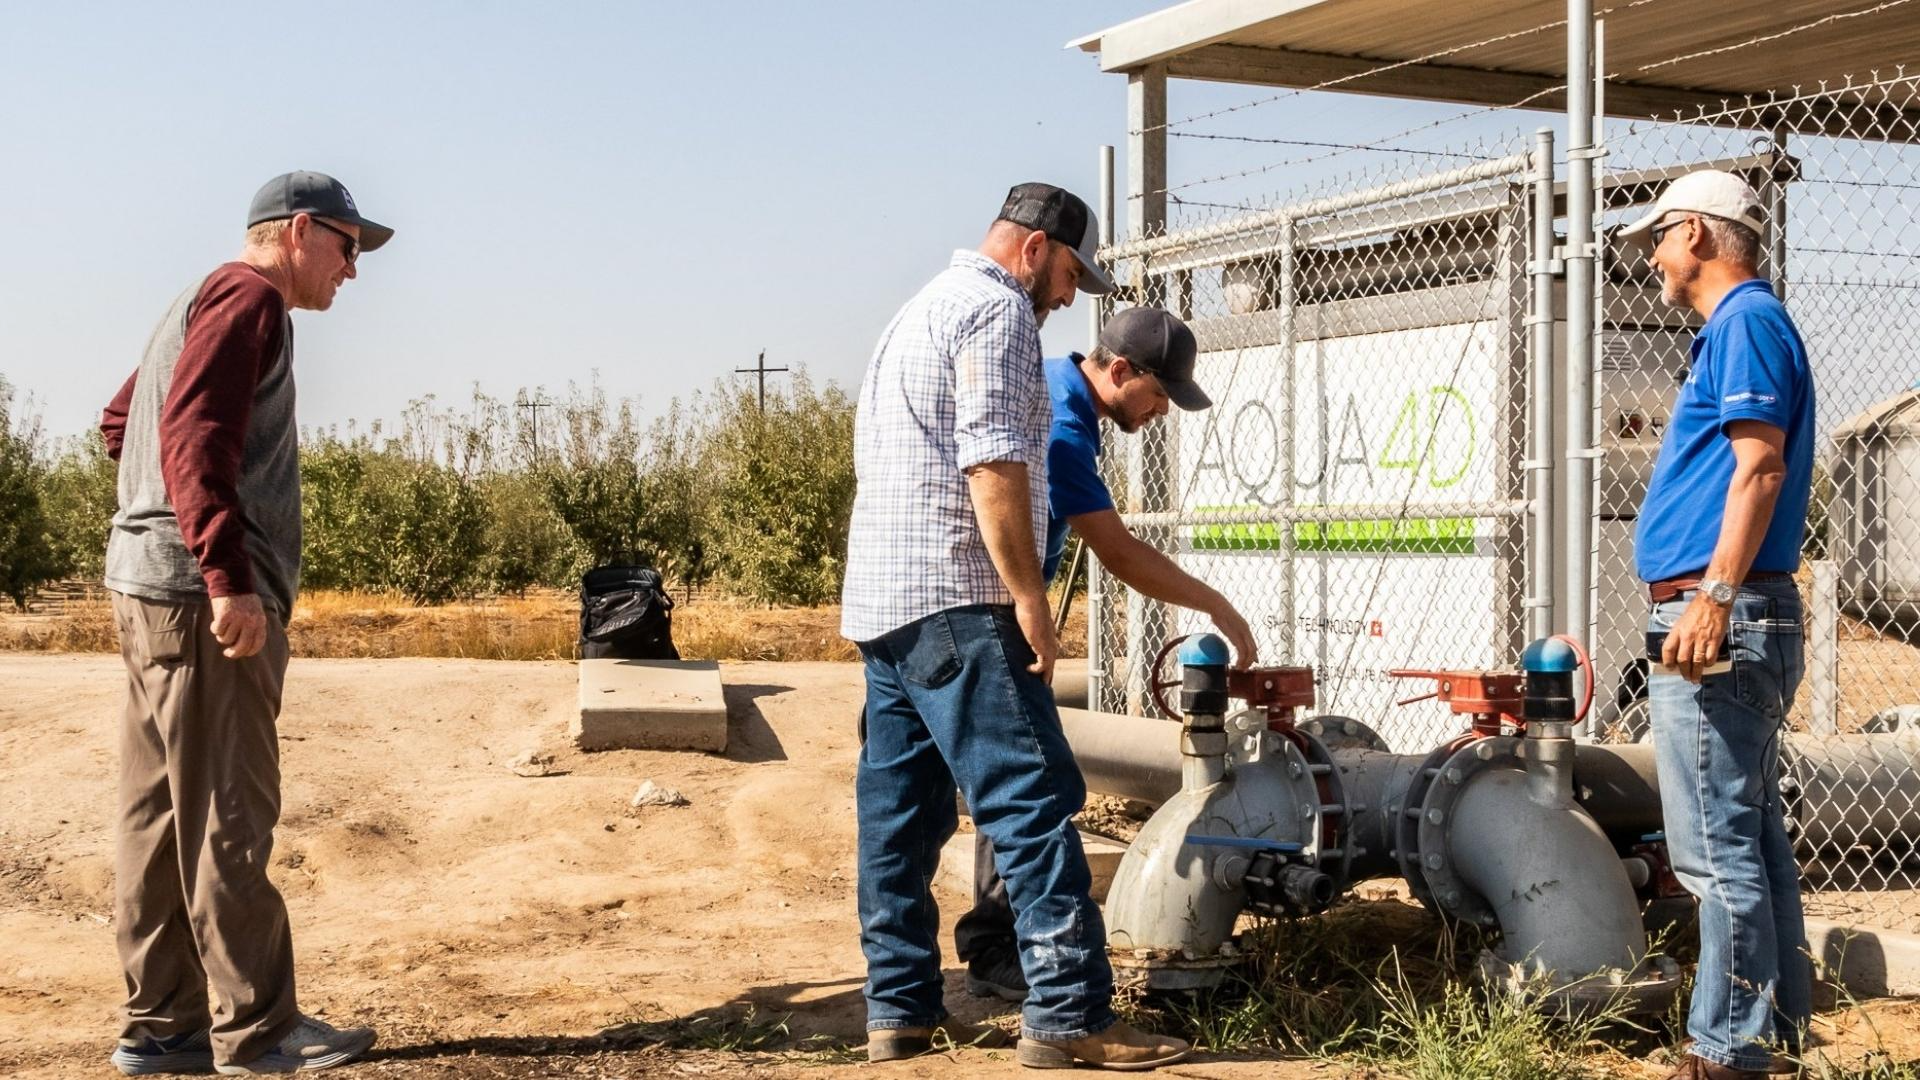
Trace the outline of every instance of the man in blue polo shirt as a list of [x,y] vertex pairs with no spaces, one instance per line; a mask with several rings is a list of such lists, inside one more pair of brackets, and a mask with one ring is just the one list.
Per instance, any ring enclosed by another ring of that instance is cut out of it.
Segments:
[[[1188,411],[1205,410],[1212,402],[1192,378],[1198,348],[1192,332],[1176,317],[1158,308],[1131,308],[1107,320],[1093,353],[1046,360],[1044,367],[1053,411],[1048,444],[1049,525],[1042,571],[1050,583],[1059,567],[1069,527],[1078,535],[1111,575],[1149,597],[1207,614],[1233,647],[1239,666],[1255,663],[1256,649],[1248,624],[1222,594],[1182,569],[1164,553],[1131,535],[1099,474],[1099,419],[1106,418],[1123,432],[1134,433],[1167,413],[1171,404]],[[956,953],[968,965],[967,986],[971,993],[1020,1002],[1027,994],[1014,933],[1014,913],[995,868],[992,844],[976,833],[975,906],[955,927]]]
[[1755,1080],[1766,1075],[1776,1049],[1798,1056],[1810,1012],[1811,983],[1796,864],[1784,823],[1778,780],[1779,732],[1803,672],[1802,604],[1791,575],[1799,566],[1813,464],[1814,392],[1805,347],[1789,315],[1755,267],[1767,218],[1749,185],[1729,173],[1705,169],[1674,180],[1647,216],[1623,231],[1623,238],[1648,245],[1668,305],[1695,309],[1707,321],[1692,345],[1692,363],[1677,399],[1637,524],[1636,562],[1650,597],[1649,644],[1665,637],[1649,676],[1651,718],[1668,846],[1675,874],[1699,903],[1700,954],[1688,1023],[1692,1051],[1668,1080]]

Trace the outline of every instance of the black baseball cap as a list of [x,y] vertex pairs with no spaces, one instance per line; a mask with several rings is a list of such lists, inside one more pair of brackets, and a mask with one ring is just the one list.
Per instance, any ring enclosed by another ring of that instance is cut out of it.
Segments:
[[337,179],[322,173],[310,171],[295,171],[276,177],[265,184],[253,198],[247,222],[249,228],[262,222],[292,218],[301,213],[357,225],[361,228],[359,250],[363,252],[375,251],[392,238],[394,230],[361,216],[349,191]]
[[1197,342],[1192,332],[1181,320],[1159,308],[1135,307],[1120,311],[1105,322],[1099,336],[1099,344],[1114,356],[1127,360],[1135,369],[1152,374],[1158,379],[1173,402],[1186,412],[1209,408],[1213,402],[1192,378],[1197,356]]
[[1113,290],[1113,282],[1097,262],[1096,255],[1099,244],[1097,218],[1083,200],[1063,189],[1046,183],[1032,182],[1017,185],[1011,189],[996,220],[1006,220],[1041,232],[1071,249],[1083,268],[1078,287],[1080,291],[1093,295],[1105,295]]

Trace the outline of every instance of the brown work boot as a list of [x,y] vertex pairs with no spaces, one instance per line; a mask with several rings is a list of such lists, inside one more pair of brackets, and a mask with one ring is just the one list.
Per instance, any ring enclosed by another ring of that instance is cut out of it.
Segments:
[[1145,1071],[1184,1060],[1191,1051],[1189,1044],[1180,1039],[1146,1033],[1124,1022],[1117,1022],[1108,1028],[1094,1035],[1071,1041],[1042,1041],[1026,1038],[1019,1039],[1017,1057],[1020,1064],[1032,1068],[1072,1068],[1080,1064],[1121,1071]]
[[877,1063],[911,1058],[937,1051],[947,1051],[966,1047],[997,1048],[1006,1046],[1011,1040],[1006,1032],[996,1027],[969,1024],[949,1019],[934,1027],[914,1027],[872,1030],[868,1034],[868,1061]]
[[1711,1062],[1689,1053],[1683,1059],[1679,1067],[1667,1076],[1666,1080],[1768,1080],[1770,1073],[1764,1070],[1742,1070]]

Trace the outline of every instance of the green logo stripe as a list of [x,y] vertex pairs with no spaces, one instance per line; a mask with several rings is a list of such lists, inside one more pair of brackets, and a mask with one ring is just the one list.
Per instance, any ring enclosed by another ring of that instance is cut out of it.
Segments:
[[[1293,545],[1296,550],[1311,552],[1352,552],[1466,555],[1475,553],[1475,519],[1460,517],[1394,519],[1351,519],[1322,522],[1296,522],[1293,526]],[[1249,550],[1274,550],[1280,548],[1281,526],[1276,523],[1200,525],[1192,528],[1190,542],[1196,551]]]

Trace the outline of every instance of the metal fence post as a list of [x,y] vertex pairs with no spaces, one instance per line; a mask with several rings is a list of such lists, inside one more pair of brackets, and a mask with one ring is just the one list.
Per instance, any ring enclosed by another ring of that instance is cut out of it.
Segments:
[[[1134,241],[1157,237],[1165,231],[1167,198],[1166,65],[1153,64],[1128,74],[1129,177],[1129,234]],[[1146,669],[1161,640],[1168,635],[1167,605],[1127,591],[1127,713],[1143,716],[1148,706],[1148,686],[1154,676]],[[1168,510],[1170,459],[1167,425],[1156,425],[1141,432],[1129,456],[1128,497],[1135,511],[1157,512]],[[1156,282],[1149,259],[1140,257],[1130,300],[1139,305],[1162,304],[1165,282]],[[1140,529],[1138,534],[1145,543],[1167,551],[1172,529]]]
[[[1106,708],[1105,695],[1109,658],[1106,639],[1106,573],[1097,557],[1088,560],[1086,609],[1088,653],[1087,698],[1089,707],[1098,710]],[[1101,247],[1110,248],[1114,242],[1115,188],[1115,151],[1113,145],[1101,145],[1098,151],[1098,209]],[[1097,343],[1111,300],[1104,296],[1089,304],[1089,329],[1087,345],[1090,350]]]
[[[1297,505],[1296,474],[1296,418],[1299,412],[1297,399],[1295,322],[1297,306],[1296,257],[1297,221],[1289,217],[1281,226],[1278,260],[1280,325],[1278,345],[1281,407],[1276,418],[1279,430],[1279,482],[1281,507],[1289,511]],[[1291,517],[1276,527],[1279,573],[1277,609],[1280,636],[1278,663],[1295,664],[1297,626],[1296,595],[1298,572],[1295,562],[1295,525]]]
[[1809,560],[1812,573],[1812,591],[1806,617],[1808,656],[1807,672],[1810,691],[1809,731],[1818,734],[1837,734],[1839,709],[1837,674],[1838,659],[1839,585],[1838,563],[1830,559]]
[[1593,546],[1594,526],[1594,357],[1596,281],[1595,268],[1591,36],[1593,24],[1592,0],[1569,0],[1567,10],[1568,235],[1566,249],[1567,365],[1565,427],[1566,480],[1563,513],[1566,543],[1566,576],[1560,599],[1565,621],[1564,630],[1589,643],[1592,639]]
[[1530,381],[1528,405],[1530,459],[1524,464],[1528,474],[1528,496],[1532,503],[1529,527],[1528,634],[1532,640],[1552,635],[1559,625],[1555,599],[1556,560],[1553,539],[1556,504],[1553,456],[1555,415],[1554,324],[1555,163],[1553,130],[1542,127],[1536,135],[1531,264],[1531,309],[1527,316]]

